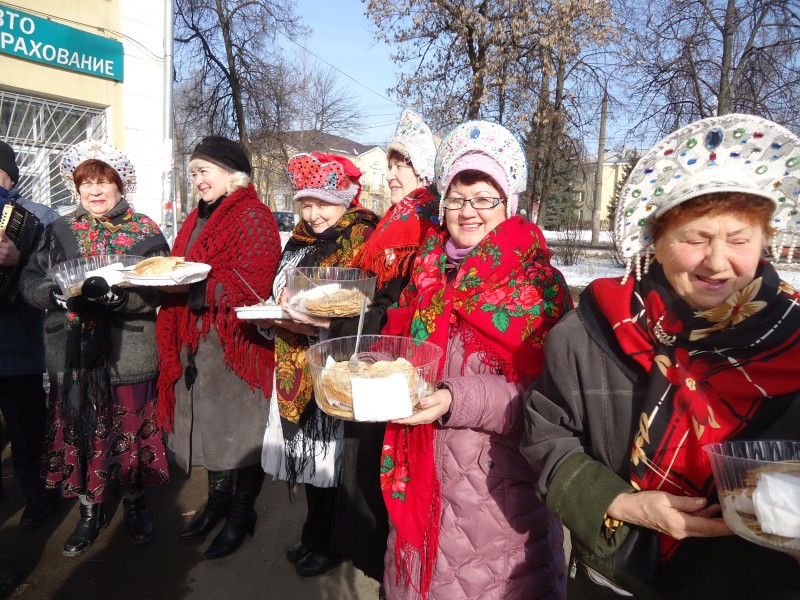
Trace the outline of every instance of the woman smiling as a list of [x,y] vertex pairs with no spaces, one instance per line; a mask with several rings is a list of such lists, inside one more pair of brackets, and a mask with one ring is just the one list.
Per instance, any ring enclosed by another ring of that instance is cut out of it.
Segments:
[[555,327],[547,341],[545,371],[528,393],[523,452],[539,473],[539,493],[570,529],[572,542],[570,597],[592,599],[632,596],[639,598],[799,598],[800,572],[797,561],[734,536],[719,514],[718,496],[703,445],[735,439],[799,439],[800,294],[783,282],[762,255],[771,239],[775,256],[783,238],[796,242],[798,227],[800,140],[781,126],[754,116],[732,114],[694,122],[666,137],[640,159],[621,194],[616,226],[629,265],[624,278],[594,280],[582,295],[578,309]]
[[550,255],[539,228],[515,215],[520,195],[526,190],[527,164],[521,145],[507,129],[494,123],[475,121],[459,125],[443,140],[436,157],[437,184],[442,195],[438,214],[447,227],[432,229],[422,243],[411,271],[410,283],[401,296],[397,308],[390,308],[384,334],[403,335],[437,344],[444,351],[435,392],[421,400],[419,413],[387,425],[381,462],[381,483],[390,521],[384,580],[387,599],[446,598],[563,598],[565,584],[561,524],[535,495],[535,474],[518,451],[523,421],[522,391],[542,369],[543,342],[549,330],[572,305],[563,276],[549,263]]

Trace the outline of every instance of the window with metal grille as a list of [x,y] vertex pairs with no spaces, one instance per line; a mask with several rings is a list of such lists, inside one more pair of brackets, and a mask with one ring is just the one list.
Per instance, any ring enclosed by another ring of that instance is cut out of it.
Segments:
[[77,142],[87,139],[106,140],[106,119],[104,110],[50,99],[41,98],[0,90],[0,138],[13,147],[17,154],[17,162],[20,168],[20,180],[17,184],[22,196],[34,201],[49,205],[56,209],[66,210],[75,203],[64,183],[60,173],[60,160],[65,149]]

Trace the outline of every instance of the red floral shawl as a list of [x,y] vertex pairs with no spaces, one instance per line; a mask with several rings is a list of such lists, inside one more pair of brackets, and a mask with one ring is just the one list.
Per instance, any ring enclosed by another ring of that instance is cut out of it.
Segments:
[[388,281],[409,273],[412,261],[429,230],[439,224],[438,210],[439,196],[434,186],[417,188],[397,204],[391,207],[377,225],[370,241],[364,245],[356,258],[355,265],[378,276],[377,289],[384,287]]
[[[539,374],[543,363],[543,343],[548,332],[573,305],[561,272],[549,264],[550,254],[539,228],[517,216],[498,224],[462,261],[449,284],[446,270],[447,258],[444,247],[450,233],[441,229],[430,232],[413,264],[410,283],[401,296],[397,308],[388,310],[388,322],[382,333],[390,335],[409,335],[416,340],[433,342],[444,350],[439,376],[443,374],[451,327],[460,330],[465,347],[464,368],[471,354],[479,353],[482,362],[511,381],[530,382]],[[441,506],[441,489],[435,470],[433,445],[436,430],[433,425],[402,426],[388,423],[385,435],[381,468],[381,484],[388,511],[397,531],[395,557],[400,577],[425,597],[430,586],[436,556]],[[419,556],[421,571],[419,587],[411,579],[414,556]]]
[[[702,450],[703,445],[748,435],[748,430],[775,419],[775,410],[781,410],[780,396],[800,390],[800,380],[796,373],[800,358],[800,294],[780,280],[774,268],[768,263],[761,263],[753,281],[716,308],[704,311],[691,310],[676,294],[665,278],[661,266],[656,263],[640,283],[630,279],[623,285],[616,279],[597,279],[588,287],[592,298],[613,328],[616,339],[623,351],[643,367],[650,377],[638,428],[631,449],[630,482],[639,489],[710,498],[714,495],[714,483],[709,461]],[[661,560],[666,562],[678,547],[679,541],[663,534],[660,538]]]
[[158,423],[167,431],[172,431],[175,397],[173,387],[182,374],[179,356],[183,346],[194,351],[213,325],[223,347],[225,367],[230,368],[253,389],[260,388],[269,398],[274,361],[273,349],[252,325],[238,320],[233,307],[252,305],[257,300],[233,271],[234,267],[262,298],[269,297],[281,250],[278,228],[270,209],[259,201],[252,183],[247,188],[236,190],[221,201],[187,254],[186,249],[198,218],[198,208],[189,215],[179,232],[172,250],[172,256],[185,256],[188,261],[210,264],[212,268],[207,278],[206,299],[208,309],[198,314],[188,309],[186,294],[169,294],[159,312],[157,322],[157,340],[161,365],[158,386]]

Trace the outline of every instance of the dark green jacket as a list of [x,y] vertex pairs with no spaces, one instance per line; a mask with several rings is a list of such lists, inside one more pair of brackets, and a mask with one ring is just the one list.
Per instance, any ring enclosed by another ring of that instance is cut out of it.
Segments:
[[[544,372],[526,394],[526,431],[520,449],[539,474],[538,492],[570,531],[573,548],[571,573],[570,598],[605,598],[605,589],[593,584],[586,585],[585,569],[587,565],[640,599],[649,598],[800,598],[800,567],[790,557],[760,547],[736,537],[686,539],[665,569],[650,559],[657,547],[653,533],[634,526],[623,525],[611,533],[604,529],[603,520],[608,507],[617,494],[634,492],[628,477],[631,447],[646,387],[647,373],[620,351],[610,329],[584,293],[579,308],[566,316],[550,333],[546,342]],[[761,433],[760,438],[800,439],[800,397],[774,399],[786,403],[787,413],[772,429]],[[646,574],[653,567],[653,577]]]

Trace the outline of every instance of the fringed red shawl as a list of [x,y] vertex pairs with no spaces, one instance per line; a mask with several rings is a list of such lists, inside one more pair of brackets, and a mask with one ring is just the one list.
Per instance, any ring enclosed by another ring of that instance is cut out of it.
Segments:
[[[660,265],[656,263],[639,283],[631,277],[624,286],[616,279],[597,279],[590,285],[591,301],[595,302],[613,329],[617,341],[624,352],[638,363],[650,376],[630,456],[630,482],[640,490],[659,490],[677,495],[713,497],[714,482],[709,461],[702,449],[704,445],[747,435],[748,427],[755,427],[781,404],[780,396],[800,391],[800,380],[796,373],[800,358],[800,293],[780,280],[772,265],[762,262],[753,281],[717,307],[705,311],[693,310],[676,294],[666,278]],[[659,538],[662,563],[670,559],[680,542],[662,533]]]
[[205,338],[213,325],[224,351],[224,364],[250,385],[251,389],[260,388],[268,398],[271,394],[274,353],[272,345],[259,334],[255,326],[238,320],[233,307],[252,305],[257,302],[252,293],[235,273],[234,269],[264,298],[269,297],[281,252],[281,245],[277,224],[269,208],[259,201],[253,185],[237,190],[221,201],[187,254],[186,249],[199,217],[197,208],[190,214],[179,232],[172,251],[172,256],[185,256],[186,260],[208,264],[212,267],[207,279],[206,298],[208,309],[196,314],[188,308],[186,294],[169,294],[159,312],[157,322],[157,339],[160,361],[157,414],[159,425],[167,431],[172,431],[175,399],[174,386],[181,376],[180,352],[183,347],[195,352],[200,340]]
[[417,188],[397,204],[390,208],[375,228],[375,232],[369,242],[363,246],[355,260],[355,264],[377,276],[377,289],[384,287],[388,281],[409,273],[413,259],[429,230],[439,224],[438,210],[439,196],[434,186]]

